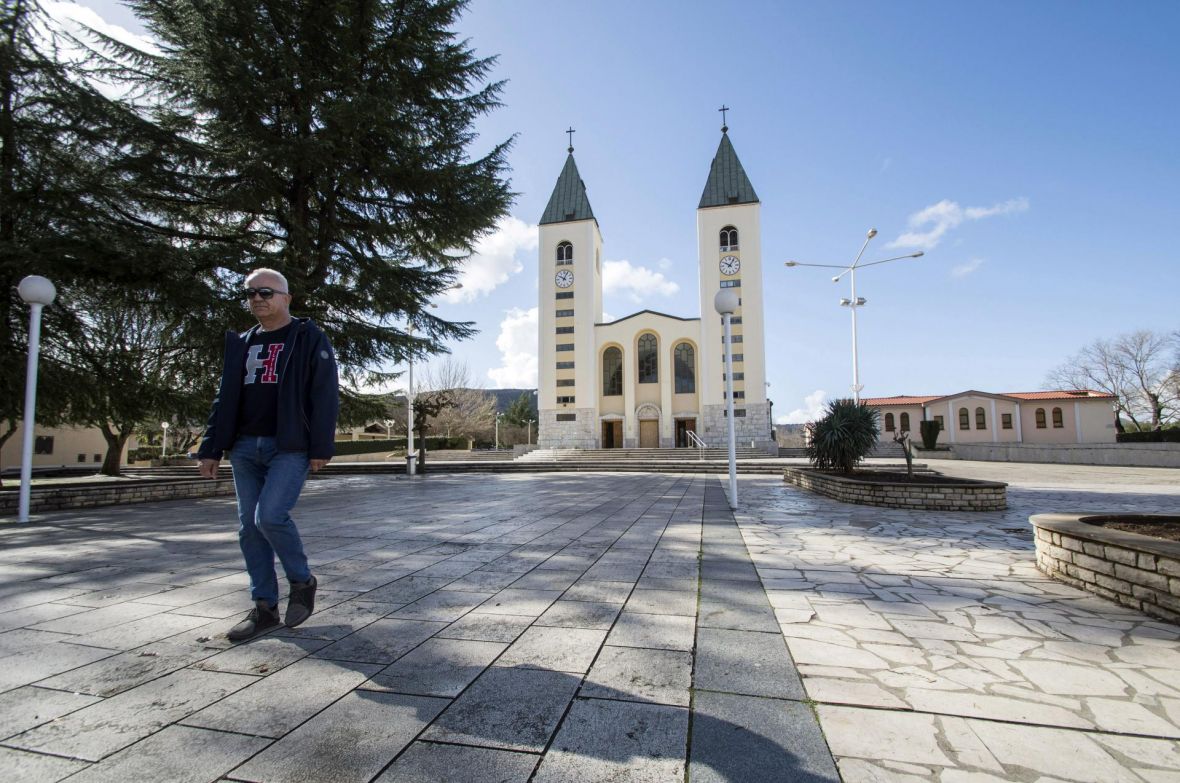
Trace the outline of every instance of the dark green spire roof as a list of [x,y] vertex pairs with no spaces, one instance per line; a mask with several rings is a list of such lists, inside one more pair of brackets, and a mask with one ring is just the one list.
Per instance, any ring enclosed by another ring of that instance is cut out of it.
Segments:
[[701,208],[760,202],[739,160],[726,132],[723,132],[722,138],[712,163],[707,181],[698,208]]
[[586,189],[576,166],[571,149],[539,224],[545,224],[576,221],[595,218],[586,194]]

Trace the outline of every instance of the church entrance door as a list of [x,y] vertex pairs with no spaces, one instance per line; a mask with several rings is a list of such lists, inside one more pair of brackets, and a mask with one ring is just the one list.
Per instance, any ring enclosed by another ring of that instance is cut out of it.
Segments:
[[640,448],[659,448],[659,421],[656,419],[640,420]]
[[687,432],[696,430],[695,418],[675,419],[675,444],[677,448],[687,448],[693,445],[689,440]]
[[602,430],[601,447],[605,449],[618,448],[622,448],[623,444],[622,427],[623,422],[620,420],[602,421]]

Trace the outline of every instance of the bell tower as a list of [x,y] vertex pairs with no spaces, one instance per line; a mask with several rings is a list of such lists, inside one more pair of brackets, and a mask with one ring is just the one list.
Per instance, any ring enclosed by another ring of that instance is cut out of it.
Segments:
[[[723,124],[720,139],[697,210],[700,297],[702,340],[701,404],[703,419],[703,437],[710,445],[724,443],[727,436],[724,351],[732,351],[736,443],[742,445],[769,446],[772,441],[769,403],[766,396],[760,212],[760,202],[728,135],[728,126]],[[740,305],[732,319],[732,345],[724,345],[723,323],[713,306],[714,295],[722,288],[732,288],[739,296]]]
[[540,221],[539,257],[538,446],[552,448],[595,448],[596,442],[597,363],[594,326],[602,317],[601,253],[602,237],[574,159],[571,127],[567,158]]

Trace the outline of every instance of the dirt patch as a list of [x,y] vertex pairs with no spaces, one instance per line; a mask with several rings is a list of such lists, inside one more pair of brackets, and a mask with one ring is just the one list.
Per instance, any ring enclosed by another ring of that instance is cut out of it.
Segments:
[[1106,516],[1085,517],[1081,521],[1086,523],[1106,528],[1143,535],[1165,540],[1180,542],[1180,516],[1146,516],[1124,515],[1110,515]]

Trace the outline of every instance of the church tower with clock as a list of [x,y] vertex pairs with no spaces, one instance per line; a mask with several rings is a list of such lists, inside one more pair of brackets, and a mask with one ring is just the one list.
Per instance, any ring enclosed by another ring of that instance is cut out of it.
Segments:
[[[692,447],[694,437],[715,448],[726,442],[725,350],[733,351],[735,428],[739,445],[773,449],[770,404],[766,397],[759,201],[724,127],[697,210],[700,317],[684,317],[648,310],[603,323],[601,266],[602,238],[570,147],[566,161],[540,221],[538,446],[552,448]],[[734,288],[741,302],[732,319],[732,345],[725,346],[721,317],[713,309],[713,296],[722,288]]]

